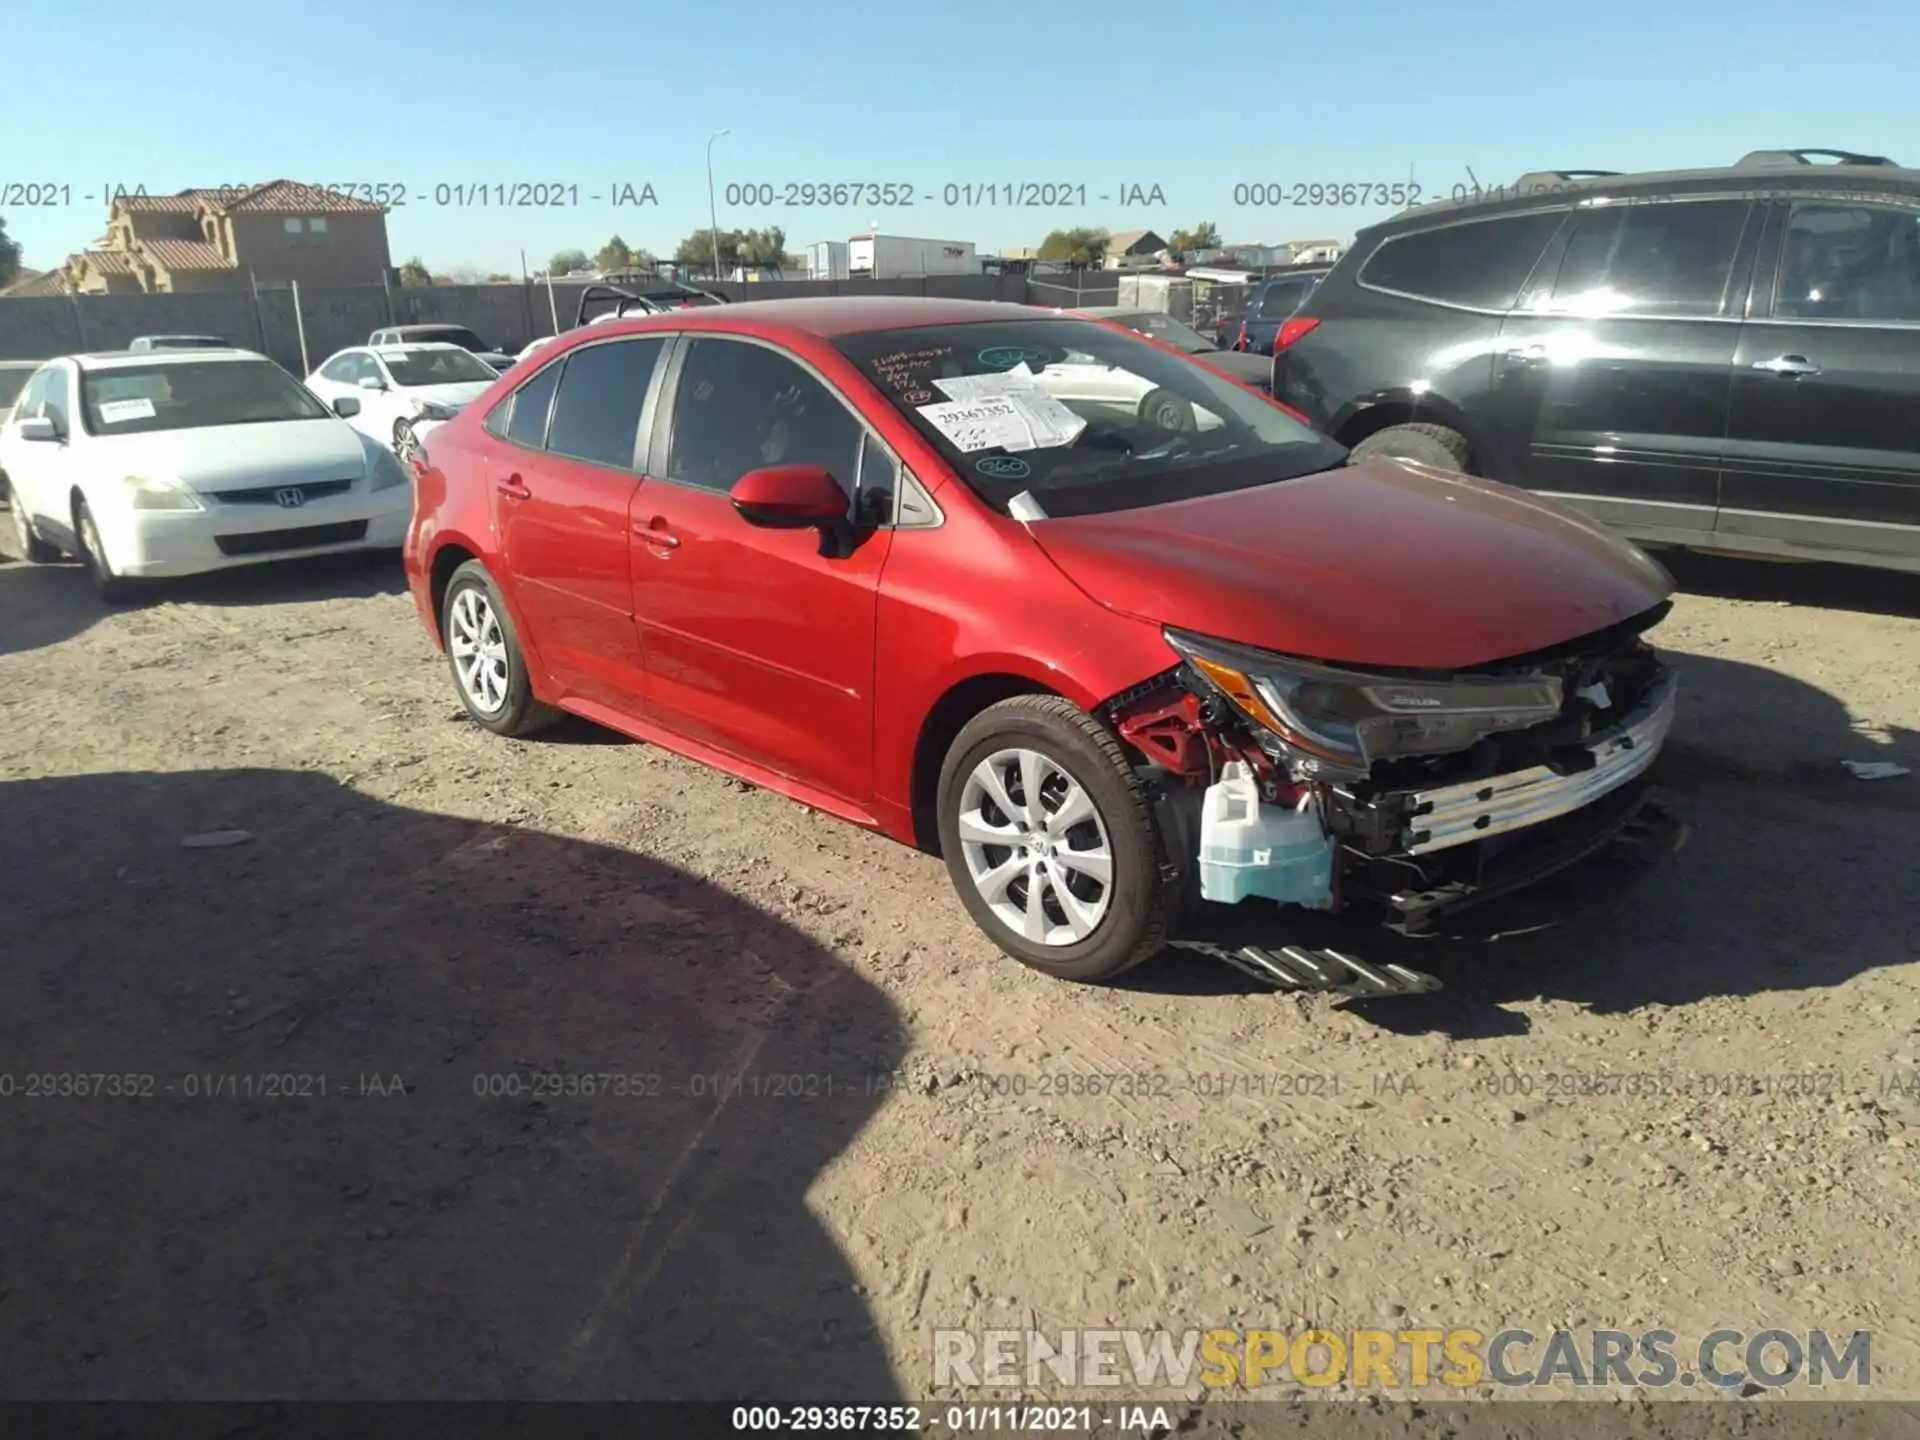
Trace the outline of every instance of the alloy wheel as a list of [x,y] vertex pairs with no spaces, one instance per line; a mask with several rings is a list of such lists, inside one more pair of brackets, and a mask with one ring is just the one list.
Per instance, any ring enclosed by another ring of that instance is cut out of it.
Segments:
[[967,872],[992,913],[1015,934],[1036,945],[1065,946],[1083,942],[1104,920],[1112,900],[1113,849],[1105,823],[1086,788],[1053,759],[1033,749],[1011,748],[990,754],[975,767],[964,784],[959,807],[958,831]]
[[489,716],[501,710],[508,700],[509,660],[505,634],[493,606],[483,590],[470,586],[459,591],[450,606],[448,643],[457,677],[468,702],[478,711]]
[[393,447],[396,457],[405,465],[410,465],[420,451],[420,443],[410,423],[403,420],[396,423],[393,440]]

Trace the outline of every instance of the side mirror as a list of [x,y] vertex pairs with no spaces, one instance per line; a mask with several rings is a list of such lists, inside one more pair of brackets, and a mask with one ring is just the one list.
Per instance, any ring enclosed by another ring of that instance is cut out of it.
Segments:
[[730,493],[734,508],[748,523],[765,528],[802,529],[827,526],[847,520],[849,498],[827,470],[819,465],[796,464],[767,467],[748,472],[735,483]]
[[377,376],[366,376],[359,379],[357,383],[360,388],[370,391],[384,391],[387,387],[385,381]]
[[43,416],[24,419],[18,422],[17,432],[21,440],[39,442],[54,442],[60,438],[54,420]]
[[352,417],[361,411],[361,402],[357,397],[343,396],[335,399],[332,404],[332,408],[335,414],[343,419]]

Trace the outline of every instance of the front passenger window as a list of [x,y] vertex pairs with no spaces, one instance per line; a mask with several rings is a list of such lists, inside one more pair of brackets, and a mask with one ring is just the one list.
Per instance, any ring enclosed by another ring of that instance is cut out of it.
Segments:
[[851,498],[856,486],[863,426],[833,392],[797,363],[765,346],[734,340],[701,338],[691,341],[678,385],[667,479],[704,489],[726,493],[749,470],[780,464],[816,464],[828,470]]

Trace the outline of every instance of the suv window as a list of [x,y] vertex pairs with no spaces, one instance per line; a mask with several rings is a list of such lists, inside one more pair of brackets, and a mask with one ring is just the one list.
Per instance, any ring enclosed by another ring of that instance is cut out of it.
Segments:
[[1547,308],[1611,314],[1641,312],[1707,316],[1720,314],[1749,207],[1745,200],[1629,202],[1588,211],[1576,219]]
[[1311,287],[1311,281],[1297,279],[1284,282],[1269,283],[1264,290],[1257,306],[1256,315],[1263,319],[1287,319],[1293,314]]
[[633,467],[641,410],[655,370],[667,343],[663,336],[588,345],[566,357],[546,443],[549,452],[625,470]]
[[1920,320],[1920,213],[1889,206],[1830,202],[1800,202],[1791,207],[1779,265],[1774,312],[1777,318],[1900,322]]
[[849,409],[823,384],[794,361],[760,344],[700,337],[691,342],[677,388],[668,479],[723,493],[750,470],[773,464],[813,463],[825,467],[851,496],[855,485],[863,427]]
[[1357,278],[1362,285],[1456,305],[1492,310],[1510,309],[1542,253],[1561,226],[1567,211],[1551,210],[1452,225],[1388,239],[1363,265]]
[[511,400],[511,412],[506,422],[505,438],[511,442],[532,449],[544,448],[551,404],[563,365],[550,365],[530,379],[517,390]]

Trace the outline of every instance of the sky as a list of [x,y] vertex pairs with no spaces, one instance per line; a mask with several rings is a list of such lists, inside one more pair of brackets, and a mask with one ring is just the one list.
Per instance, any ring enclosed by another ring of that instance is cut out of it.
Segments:
[[[1920,5],[1907,0],[1615,0],[1606,6],[1478,0],[1191,6],[1134,0],[1000,7],[738,0],[714,8],[579,0],[555,10],[482,0],[390,0],[377,10],[316,3],[202,0],[191,8],[81,1],[15,7],[0,46],[0,217],[31,268],[48,268],[101,235],[111,187],[159,192],[284,178],[405,192],[388,225],[394,260],[518,273],[564,248],[594,252],[612,236],[662,256],[709,223],[708,144],[721,228],[781,227],[791,250],[868,231],[975,243],[985,252],[1035,243],[1061,226],[1170,231],[1212,220],[1229,244],[1346,237],[1399,205],[1341,206],[1300,187],[1419,185],[1423,201],[1544,168],[1643,170],[1729,163],[1751,149],[1819,146],[1870,151],[1920,165],[1920,105],[1913,101],[1911,58],[1920,51]],[[911,206],[783,204],[787,185],[891,185]],[[506,206],[502,188],[537,185],[562,204]],[[1052,187],[1053,206],[1009,205],[1027,187]],[[1289,204],[1235,204],[1237,186],[1272,197]]]

